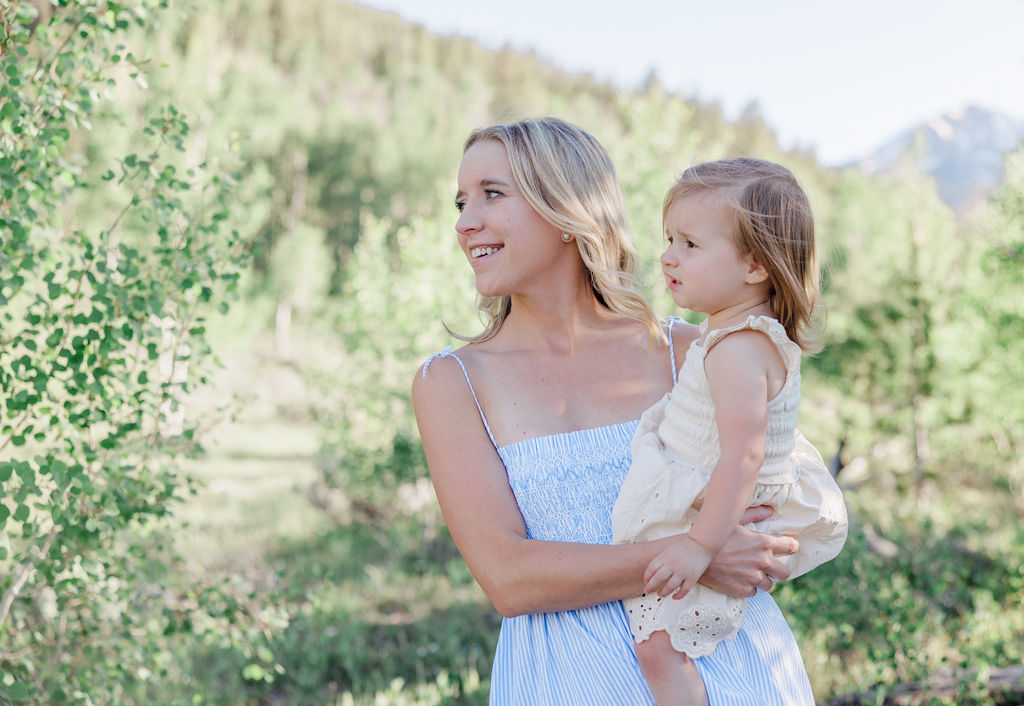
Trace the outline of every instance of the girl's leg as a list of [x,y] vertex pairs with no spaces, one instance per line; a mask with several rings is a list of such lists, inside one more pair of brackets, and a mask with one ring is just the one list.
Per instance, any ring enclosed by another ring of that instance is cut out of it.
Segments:
[[652,634],[646,641],[635,644],[635,651],[642,671],[654,698],[657,706],[708,706],[708,700],[703,682],[696,667],[690,658],[674,649],[667,633],[662,630]]

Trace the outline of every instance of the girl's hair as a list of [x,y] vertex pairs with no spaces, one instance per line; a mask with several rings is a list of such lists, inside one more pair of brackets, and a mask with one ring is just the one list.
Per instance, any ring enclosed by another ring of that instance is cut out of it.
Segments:
[[788,336],[805,350],[812,351],[819,348],[810,326],[817,309],[819,272],[816,260],[813,216],[807,196],[792,173],[781,165],[759,159],[737,158],[698,164],[684,171],[666,196],[663,209],[663,224],[669,208],[675,202],[694,193],[709,191],[721,197],[733,212],[734,243],[742,255],[750,255],[766,269],[770,286],[768,304],[773,314],[785,328]]
[[[596,299],[607,309],[646,324],[652,336],[664,339],[664,332],[648,303],[635,289],[638,256],[631,242],[631,233],[625,211],[623,193],[610,156],[595,138],[577,126],[556,118],[539,118],[475,129],[465,142],[464,152],[482,140],[494,140],[503,144],[507,151],[515,183],[533,209],[560,232],[574,235]],[[458,339],[474,342],[486,341],[497,333],[511,309],[511,297],[480,297],[479,306],[485,320],[485,330],[477,336],[463,336],[450,331]]]

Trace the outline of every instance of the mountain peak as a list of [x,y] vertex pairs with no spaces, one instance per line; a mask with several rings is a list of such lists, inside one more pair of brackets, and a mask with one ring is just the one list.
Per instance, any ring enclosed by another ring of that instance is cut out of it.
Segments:
[[921,124],[908,129],[880,147],[856,165],[865,173],[875,173],[889,170],[906,158],[911,149],[917,154],[912,158],[917,166],[937,179],[941,198],[959,215],[963,215],[983,199],[1002,179],[1004,157],[1024,141],[1024,120],[976,105],[969,105],[930,117]]

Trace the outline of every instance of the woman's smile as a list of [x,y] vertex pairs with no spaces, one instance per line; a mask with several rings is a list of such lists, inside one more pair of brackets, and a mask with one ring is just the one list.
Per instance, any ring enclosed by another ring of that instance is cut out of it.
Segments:
[[485,245],[472,247],[469,251],[471,259],[475,261],[493,254],[501,250],[504,246],[499,244],[500,245]]

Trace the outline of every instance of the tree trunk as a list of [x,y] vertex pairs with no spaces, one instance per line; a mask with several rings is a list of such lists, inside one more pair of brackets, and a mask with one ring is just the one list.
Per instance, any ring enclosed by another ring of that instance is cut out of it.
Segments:
[[[886,706],[911,706],[927,703],[936,698],[953,699],[957,697],[959,687],[967,683],[979,685],[990,695],[994,704],[1024,704],[1024,666],[1019,665],[1010,667],[989,669],[979,677],[979,670],[975,668],[941,672],[924,681],[879,687],[863,692],[842,697],[828,702],[825,706],[865,706],[879,704]],[[884,691],[883,701],[877,700]]]

